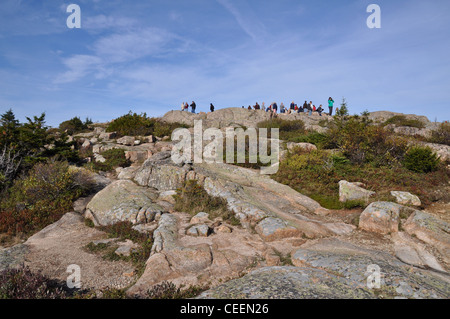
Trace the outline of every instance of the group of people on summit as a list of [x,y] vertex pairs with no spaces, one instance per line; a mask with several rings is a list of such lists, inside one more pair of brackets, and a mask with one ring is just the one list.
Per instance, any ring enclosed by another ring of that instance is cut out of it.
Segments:
[[[284,114],[302,113],[304,112],[309,114],[310,116],[313,112],[317,112],[321,117],[324,110],[322,104],[317,107],[310,100],[309,104],[306,100],[302,105],[298,106],[293,100],[288,108],[284,106],[284,102],[279,105],[279,113]],[[260,106],[257,101],[253,107],[249,105],[248,108],[250,110],[254,109],[257,110],[262,110],[273,113],[273,114],[277,114],[278,110],[278,106],[276,102],[272,102],[266,109],[264,101]],[[329,112],[324,114],[333,115],[334,100],[330,97],[328,100],[328,104]],[[336,113],[338,110],[336,107]],[[241,107],[244,108],[244,106]]]
[[[321,117],[324,110],[321,103],[317,108],[310,100],[309,104],[306,100],[300,107],[292,101],[288,109],[283,103],[280,104],[279,109],[279,113],[285,114],[302,113],[304,112],[311,116],[313,112],[317,112]],[[276,115],[278,111],[278,106],[276,102],[272,102],[266,109],[264,101],[260,106],[257,101],[253,107],[249,105],[248,108],[250,110],[263,110],[272,114]],[[183,102],[181,108],[182,111],[189,111],[189,107],[191,107],[191,112],[195,113],[196,108],[196,104],[193,100],[190,106],[187,102]],[[329,96],[328,103],[329,112],[324,114],[333,115],[334,100]],[[211,102],[210,107],[210,111],[214,112],[215,107]],[[336,108],[336,112],[338,112],[338,108]],[[246,108],[243,105],[242,108]]]

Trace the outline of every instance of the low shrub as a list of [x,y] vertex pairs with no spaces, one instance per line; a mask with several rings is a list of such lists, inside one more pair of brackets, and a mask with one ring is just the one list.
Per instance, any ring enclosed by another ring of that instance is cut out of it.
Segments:
[[322,150],[311,153],[289,153],[286,159],[280,163],[279,171],[271,177],[281,183],[285,184],[317,201],[325,208],[334,209],[352,208],[366,205],[358,202],[344,204],[339,202],[339,181],[344,180],[355,182],[361,182],[367,185],[367,188],[378,193],[372,200],[378,200],[389,197],[392,190],[407,191],[419,196],[423,204],[427,205],[439,199],[442,194],[439,190],[448,183],[450,176],[450,171],[439,165],[436,171],[425,174],[411,171],[399,164],[391,167],[373,165],[369,163],[358,165],[352,163],[345,157],[340,154],[332,153]]
[[52,280],[41,274],[32,272],[28,267],[22,267],[18,269],[7,269],[0,272],[0,299],[66,299],[69,295],[63,288],[64,284],[60,282]]
[[383,127],[372,125],[372,121],[369,120],[367,116],[359,116],[355,115],[350,117],[335,117],[332,125],[327,133],[329,139],[329,143],[337,146],[345,157],[346,157],[354,164],[358,164],[371,163],[377,166],[391,166],[395,165],[401,161],[407,148],[407,142],[400,138],[393,138]]
[[161,284],[154,285],[152,288],[147,291],[147,298],[152,299],[188,299],[193,298],[197,296],[204,291],[208,289],[207,287],[203,287],[191,286],[186,289],[181,289],[184,287],[179,287],[177,288],[175,284],[164,280]]
[[417,146],[409,149],[405,155],[403,162],[404,167],[412,171],[422,173],[426,173],[436,171],[438,167],[440,161],[436,153],[435,153],[428,147],[423,147]]
[[64,132],[65,132],[70,135],[83,132],[88,130],[88,125],[93,123],[90,119],[86,119],[84,123],[79,117],[75,117],[71,119],[63,122],[59,125],[59,129]]
[[107,128],[107,132],[116,132],[119,137],[124,136],[139,136],[154,135],[160,137],[171,136],[173,130],[177,128],[186,128],[189,126],[179,123],[167,123],[163,122],[159,119],[147,117],[146,113],[139,114],[130,112],[129,113],[118,118],[114,120],[109,124]]
[[16,180],[3,199],[0,204],[0,232],[6,232],[12,235],[16,235],[20,233],[30,234],[39,230],[61,218],[63,214],[71,210],[73,202],[78,198],[89,193],[91,191],[93,184],[90,174],[82,170],[77,170],[71,169],[67,162],[53,162],[55,163],[36,164],[27,175]]

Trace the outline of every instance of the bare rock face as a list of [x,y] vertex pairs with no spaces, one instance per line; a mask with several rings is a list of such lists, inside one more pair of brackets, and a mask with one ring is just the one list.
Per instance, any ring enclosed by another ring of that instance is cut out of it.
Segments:
[[[109,225],[121,221],[129,221],[135,224],[145,222],[146,215],[163,211],[161,207],[155,203],[158,194],[146,188],[138,186],[129,180],[118,180],[109,185],[104,189],[95,195],[86,208],[94,218],[94,223],[101,225]],[[141,215],[140,212],[144,212],[144,216]]]
[[[243,277],[233,280],[202,293],[198,298],[203,299],[228,298],[253,299],[265,299],[269,298],[284,299],[355,299],[362,298],[366,299],[385,298],[447,298],[450,290],[450,281],[441,277],[430,271],[416,269],[411,270],[410,266],[399,261],[389,254],[379,251],[363,248],[335,239],[322,239],[309,244],[305,244],[293,254],[292,260],[296,267],[279,266],[262,268],[255,270]],[[380,285],[381,295],[368,286],[369,276],[373,275],[373,269],[380,269]]]
[[359,228],[364,230],[381,234],[387,234],[395,232],[398,232],[399,220],[400,216],[401,206],[397,204],[388,202],[374,202],[369,205],[363,212],[360,216],[359,224]]
[[367,190],[361,187],[356,183],[352,183],[345,181],[340,181],[339,184],[339,199],[341,202],[345,202],[355,200],[364,200],[362,201],[368,202],[370,197],[374,195],[376,193],[375,192]]
[[407,220],[403,227],[407,233],[416,237],[424,242],[434,246],[440,251],[447,264],[450,260],[450,226],[447,222],[443,221],[432,215],[421,211],[415,211]]

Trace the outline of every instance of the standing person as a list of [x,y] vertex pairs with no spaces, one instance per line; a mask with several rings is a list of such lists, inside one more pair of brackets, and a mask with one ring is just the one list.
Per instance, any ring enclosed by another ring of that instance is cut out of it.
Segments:
[[275,115],[277,113],[278,107],[276,102],[274,102],[272,106],[272,109]]
[[210,104],[210,111],[213,112],[214,112],[214,106],[211,102]]
[[191,106],[191,110],[193,114],[194,113],[195,115],[196,104],[193,100],[190,106]]
[[329,115],[332,116],[333,110],[334,101],[331,96],[330,98],[329,96],[328,103],[329,111]]
[[302,112],[306,112],[307,108],[308,108],[308,104],[306,100],[303,105],[301,113]]
[[307,106],[308,111],[308,115],[312,115],[312,101],[310,101],[310,102]]
[[262,109],[263,111],[267,111],[265,109],[265,102],[262,102],[261,110]]
[[186,103],[182,102],[181,109],[181,111],[184,111],[185,109],[185,104]]

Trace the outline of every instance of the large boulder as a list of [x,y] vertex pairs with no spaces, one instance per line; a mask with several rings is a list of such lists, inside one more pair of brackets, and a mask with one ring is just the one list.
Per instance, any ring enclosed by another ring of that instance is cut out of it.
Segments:
[[402,206],[394,203],[388,202],[373,202],[361,213],[359,221],[359,228],[364,230],[381,234],[387,234],[397,232],[399,226],[400,214]]
[[95,195],[86,208],[89,216],[94,219],[94,223],[100,225],[110,225],[122,221],[128,221],[134,224],[145,222],[147,214],[149,216],[157,212],[161,212],[162,208],[158,205],[154,203],[159,195],[147,188],[139,186],[128,180],[119,180],[112,183]]
[[367,190],[361,187],[359,183],[351,183],[343,180],[339,182],[339,200],[342,202],[362,200],[363,201],[368,202],[370,197],[374,195],[376,193],[375,192]]

